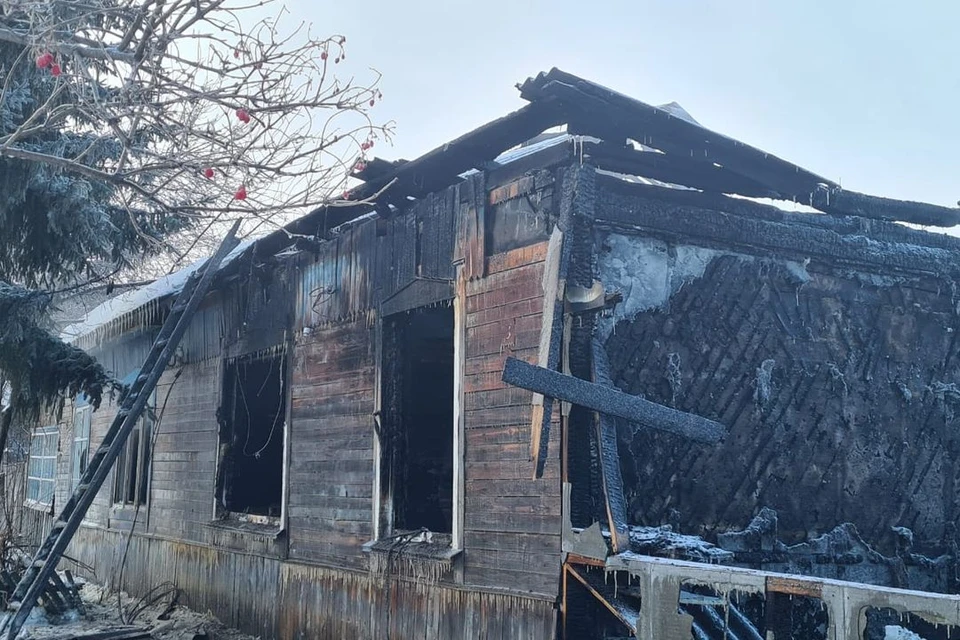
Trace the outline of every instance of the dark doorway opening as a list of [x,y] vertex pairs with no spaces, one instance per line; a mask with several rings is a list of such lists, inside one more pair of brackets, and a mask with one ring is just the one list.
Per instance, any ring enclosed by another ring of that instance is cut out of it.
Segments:
[[224,374],[224,402],[221,408],[221,456],[218,483],[218,502],[222,510],[230,512],[279,517],[281,512],[283,476],[284,428],[286,410],[286,359],[282,354],[264,357],[243,357],[227,362]]
[[383,350],[383,398],[381,415],[382,473],[386,481],[383,486],[393,516],[392,527],[393,531],[408,531],[424,528],[437,533],[451,533],[453,513],[454,357],[454,312],[450,305],[416,310],[387,317],[384,321]]

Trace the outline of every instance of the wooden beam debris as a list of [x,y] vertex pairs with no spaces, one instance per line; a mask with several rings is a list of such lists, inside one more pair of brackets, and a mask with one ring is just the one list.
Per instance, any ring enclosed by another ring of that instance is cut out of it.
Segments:
[[[611,546],[614,554],[629,550],[630,544],[626,502],[624,492],[617,441],[616,418],[599,411],[595,415],[595,425],[600,457],[600,464],[608,524],[611,535]],[[599,339],[594,339],[592,343],[592,374],[593,382],[609,388],[614,388],[609,375],[609,366],[605,351]]]
[[[562,263],[561,257],[564,233],[555,227],[549,241],[542,286],[544,291],[541,330],[538,355],[538,365],[550,369],[556,368],[560,359],[559,335],[562,330],[562,307],[558,302],[562,297],[561,287],[564,285],[561,279]],[[531,447],[530,456],[535,462],[535,478],[542,477],[546,457],[552,409],[552,403],[546,402],[542,394],[535,393],[532,400],[531,425]]]
[[676,434],[699,442],[714,443],[721,441],[726,432],[721,424],[693,414],[682,412],[600,384],[593,383],[537,366],[511,357],[506,360],[502,378],[504,382],[553,398],[566,401],[610,415],[624,418],[641,426]]

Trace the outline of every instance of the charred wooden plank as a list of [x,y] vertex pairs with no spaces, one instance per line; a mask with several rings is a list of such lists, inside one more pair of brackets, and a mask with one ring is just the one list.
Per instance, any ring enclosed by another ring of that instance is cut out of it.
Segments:
[[[596,425],[606,509],[611,537],[613,554],[628,550],[630,545],[626,502],[620,466],[615,418],[607,414],[598,411]],[[593,382],[613,389],[613,384],[610,378],[606,352],[599,340],[594,338],[592,349]]]
[[725,428],[717,422],[651,402],[639,397],[630,395],[609,387],[583,380],[512,358],[507,358],[502,377],[503,381],[557,399],[563,400],[614,416],[622,417],[643,427],[674,433],[699,442],[714,443],[721,441],[725,434]]
[[898,221],[930,226],[950,227],[960,224],[960,209],[941,206],[918,202],[897,200],[864,194],[839,188],[825,187],[812,193],[811,206],[827,213],[838,215],[849,215],[893,221]]
[[[561,256],[561,248],[563,244],[563,233],[555,227],[549,242],[543,278],[543,309],[541,317],[541,328],[538,358],[539,366],[553,369],[556,365],[559,353],[553,349],[554,335],[558,325],[557,320],[562,320],[562,308],[560,318],[555,317],[558,309],[558,291],[560,284]],[[531,459],[536,459],[535,478],[542,477],[543,465],[540,456],[545,428],[548,440],[549,434],[550,412],[545,409],[545,397],[541,394],[535,393],[532,400],[531,427]]]
[[594,597],[618,619],[629,628],[632,633],[637,633],[640,613],[638,609],[624,600],[618,593],[619,589],[614,584],[610,584],[605,577],[599,577],[587,567],[577,567],[569,564],[564,567],[566,572],[586,588],[590,594]]
[[765,185],[711,162],[703,162],[670,154],[636,150],[607,143],[584,142],[583,147],[589,162],[599,169],[649,178],[663,182],[687,186],[718,193],[730,193],[744,196],[773,198],[778,197],[776,193]]
[[787,198],[809,196],[821,183],[835,188],[836,183],[763,151],[675,116],[666,111],[554,68],[548,73],[527,81],[521,88],[521,96],[536,103],[541,100],[562,100],[569,110],[568,117],[578,131],[589,134],[598,130],[607,133],[614,127],[625,138],[632,138],[645,145],[680,156],[717,164],[765,186]]
[[603,181],[604,188],[595,213],[598,221],[642,229],[667,240],[681,240],[729,250],[744,249],[747,253],[777,256],[784,259],[838,261],[848,265],[881,266],[886,274],[892,271],[937,275],[960,274],[956,265],[956,251],[960,250],[960,241],[944,234],[923,233],[909,229],[886,229],[887,222],[870,222],[881,227],[880,232],[848,230],[827,216],[816,216],[778,211],[768,207],[721,196],[641,185],[631,185],[612,179]]
[[363,200],[381,192],[377,201],[384,202],[401,202],[408,196],[419,197],[460,181],[459,175],[492,160],[502,152],[528,140],[563,121],[560,111],[552,100],[542,100],[502,117],[437,148],[414,161],[398,166],[395,170],[352,190],[349,195],[351,200]]
[[459,197],[458,236],[459,250],[454,253],[463,257],[463,273],[467,280],[471,280],[483,277],[485,270],[485,207],[486,203],[484,174],[480,173],[470,177],[459,189]]

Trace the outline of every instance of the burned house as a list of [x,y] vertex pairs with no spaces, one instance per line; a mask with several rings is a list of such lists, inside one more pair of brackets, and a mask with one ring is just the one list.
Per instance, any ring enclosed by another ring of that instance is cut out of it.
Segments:
[[[264,638],[810,638],[957,637],[960,612],[956,527],[960,514],[956,477],[960,310],[956,285],[960,239],[915,228],[960,224],[960,210],[861,195],[771,155],[703,128],[677,105],[651,106],[554,69],[520,85],[526,106],[410,162],[370,161],[348,206],[331,205],[228,255],[125,449],[68,550],[75,569],[138,595],[166,581],[182,587],[191,604]],[[59,423],[37,425],[26,464],[24,527],[44,530],[113,417],[111,405],[93,411],[79,399]],[[73,341],[93,353],[120,379],[134,379],[189,270],[109,301],[71,329]]]

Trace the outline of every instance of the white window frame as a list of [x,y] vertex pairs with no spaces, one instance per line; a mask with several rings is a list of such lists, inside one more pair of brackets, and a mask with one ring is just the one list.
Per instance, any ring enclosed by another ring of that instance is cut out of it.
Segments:
[[[152,456],[152,440],[155,423],[152,417],[156,401],[156,391],[154,391],[126,440],[115,464],[112,488],[112,510],[133,509],[146,507],[150,499],[150,491]],[[135,431],[137,433],[136,460],[135,469],[131,457],[133,451],[132,438]],[[133,498],[129,498],[131,475],[133,475]]]
[[[453,418],[453,495],[451,531],[451,550],[457,552],[463,549],[464,539],[464,512],[465,496],[464,453],[465,449],[464,396],[466,322],[466,284],[458,266],[456,294],[452,301],[454,317],[454,353]],[[385,505],[382,499],[383,484],[391,481],[382,473],[382,458],[384,454],[384,446],[380,439],[379,428],[375,428],[373,436],[373,462],[374,466],[372,522],[373,542],[393,533],[392,499]],[[382,410],[383,318],[380,318],[376,333],[375,354],[376,359],[374,420],[379,422]]]
[[90,439],[92,408],[90,404],[76,406],[73,419],[71,459],[71,486],[74,491],[79,484],[82,474],[86,470],[89,459]]
[[26,491],[26,505],[45,509],[53,505],[56,488],[58,451],[59,445],[59,427],[56,425],[36,426],[31,434],[30,454],[28,460]]

